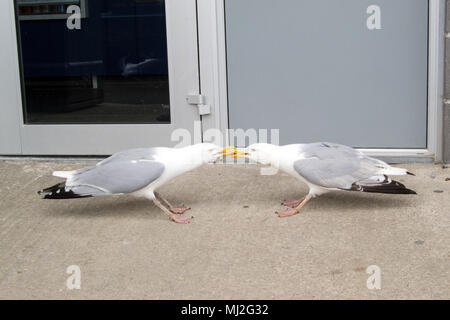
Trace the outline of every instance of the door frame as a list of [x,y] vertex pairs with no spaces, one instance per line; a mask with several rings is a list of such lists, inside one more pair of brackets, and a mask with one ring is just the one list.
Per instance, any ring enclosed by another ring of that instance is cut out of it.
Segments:
[[[209,118],[202,120],[203,132],[211,128],[219,128],[223,134],[225,142],[229,144],[229,137],[226,133],[228,126],[227,74],[226,53],[225,10],[224,0],[197,0],[199,39],[200,73],[202,95],[207,95],[213,111]],[[414,161],[441,161],[443,156],[443,101],[445,30],[445,0],[428,0],[429,4],[428,58],[428,90],[427,123],[427,148],[423,149],[360,149],[365,153],[371,156],[403,161],[410,159]]]
[[[196,0],[166,0],[166,24],[168,59],[171,118],[171,124],[51,124],[47,125],[31,124],[24,124],[21,75],[18,34],[16,27],[14,0],[0,1],[0,37],[3,41],[3,49],[0,53],[0,58],[5,69],[4,75],[0,77],[0,94],[3,114],[0,118],[0,155],[107,155],[123,149],[148,146],[173,145],[182,142],[179,135],[173,135],[174,130],[178,128],[194,133],[195,122],[200,120],[197,107],[188,103],[185,96],[200,93],[199,82],[197,22]],[[193,134],[193,143],[200,142],[202,138]]]

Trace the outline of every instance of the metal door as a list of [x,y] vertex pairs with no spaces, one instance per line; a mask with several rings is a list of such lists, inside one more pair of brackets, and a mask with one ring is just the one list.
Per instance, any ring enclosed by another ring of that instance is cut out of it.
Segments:
[[199,93],[196,5],[196,0],[170,0],[134,1],[110,0],[106,1],[84,0],[63,1],[18,0],[1,2],[0,10],[6,18],[0,21],[3,45],[6,49],[2,61],[6,71],[0,76],[2,97],[9,103],[3,106],[5,117],[0,118],[0,124],[10,129],[1,131],[0,154],[13,154],[50,155],[67,154],[100,155],[109,154],[122,149],[147,146],[172,146],[179,142],[172,139],[172,132],[179,127],[193,133],[196,120],[200,120],[198,108],[187,101],[186,96]]
[[225,0],[228,86],[229,116],[229,128],[280,128],[280,144],[319,141],[332,141],[363,148],[427,148],[427,100],[428,0],[422,0],[279,0]]

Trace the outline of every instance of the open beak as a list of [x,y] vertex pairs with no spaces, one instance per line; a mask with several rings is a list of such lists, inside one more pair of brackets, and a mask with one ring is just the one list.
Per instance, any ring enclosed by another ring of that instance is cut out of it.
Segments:
[[227,147],[222,150],[222,155],[225,156],[230,156],[234,158],[243,157],[247,156],[248,154],[249,153],[245,150],[247,149],[242,149],[231,146]]
[[218,153],[222,156],[226,156],[235,154],[236,150],[236,148],[232,146],[229,146],[224,148]]
[[244,157],[249,154],[245,150],[247,149],[241,149],[231,146],[230,146],[223,148],[222,151],[221,150],[222,156],[230,156],[234,158],[243,157]]
[[250,154],[246,151],[248,149],[244,148],[235,148],[235,151],[233,155],[231,156],[234,158],[244,157]]

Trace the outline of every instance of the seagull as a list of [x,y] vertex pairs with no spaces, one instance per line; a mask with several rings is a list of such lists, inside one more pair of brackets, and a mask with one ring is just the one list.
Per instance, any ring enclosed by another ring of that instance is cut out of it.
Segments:
[[290,208],[286,210],[274,212],[280,217],[286,217],[296,215],[306,203],[315,197],[334,190],[353,191],[394,194],[416,194],[416,192],[407,188],[402,184],[389,178],[388,175],[414,175],[405,169],[393,167],[382,161],[365,155],[360,151],[344,145],[325,142],[304,144],[293,144],[280,146],[264,143],[253,144],[246,148],[227,147],[228,151],[233,148],[232,157],[245,157],[262,164],[269,164],[283,171],[307,184],[310,192],[299,200],[286,200],[282,204]]
[[122,194],[130,194],[152,200],[172,221],[184,224],[189,222],[191,218],[178,216],[191,208],[183,206],[175,207],[154,190],[177,176],[194,169],[206,163],[213,163],[221,157],[227,154],[227,148],[219,148],[216,144],[202,143],[182,148],[169,148],[161,147],[132,149],[118,152],[92,166],[87,167],[72,171],[53,171],[54,176],[65,178],[65,181],[37,192],[45,199],[63,199],[92,197]]

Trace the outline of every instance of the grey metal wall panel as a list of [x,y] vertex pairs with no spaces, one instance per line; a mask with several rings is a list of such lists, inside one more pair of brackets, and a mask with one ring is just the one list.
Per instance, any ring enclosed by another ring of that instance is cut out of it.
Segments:
[[444,134],[443,141],[444,146],[443,151],[443,161],[446,163],[450,163],[450,105],[445,105],[444,108],[444,131],[443,136]]
[[[402,148],[425,148],[427,139],[427,74],[428,0],[353,0],[226,0],[226,25],[229,113],[230,128],[279,128],[281,144],[325,140],[330,140],[358,147]],[[366,25],[368,5],[376,4],[381,7],[381,30],[369,30]]]
[[[444,105],[443,116],[443,159],[445,163],[450,163],[450,105]],[[444,98],[448,100],[450,97],[450,39],[446,39],[445,54],[445,67],[444,94]],[[446,33],[450,32],[450,1],[448,0],[446,2]]]
[[16,155],[21,153],[20,127],[21,123],[21,111],[18,107],[20,106],[20,81],[17,75],[18,66],[16,37],[14,25],[15,24],[14,17],[13,1],[0,1],[0,38],[1,42],[0,59],[1,63],[0,86],[0,155]]
[[444,96],[449,98],[450,94],[450,39],[446,39],[445,42],[445,63],[444,82]]

